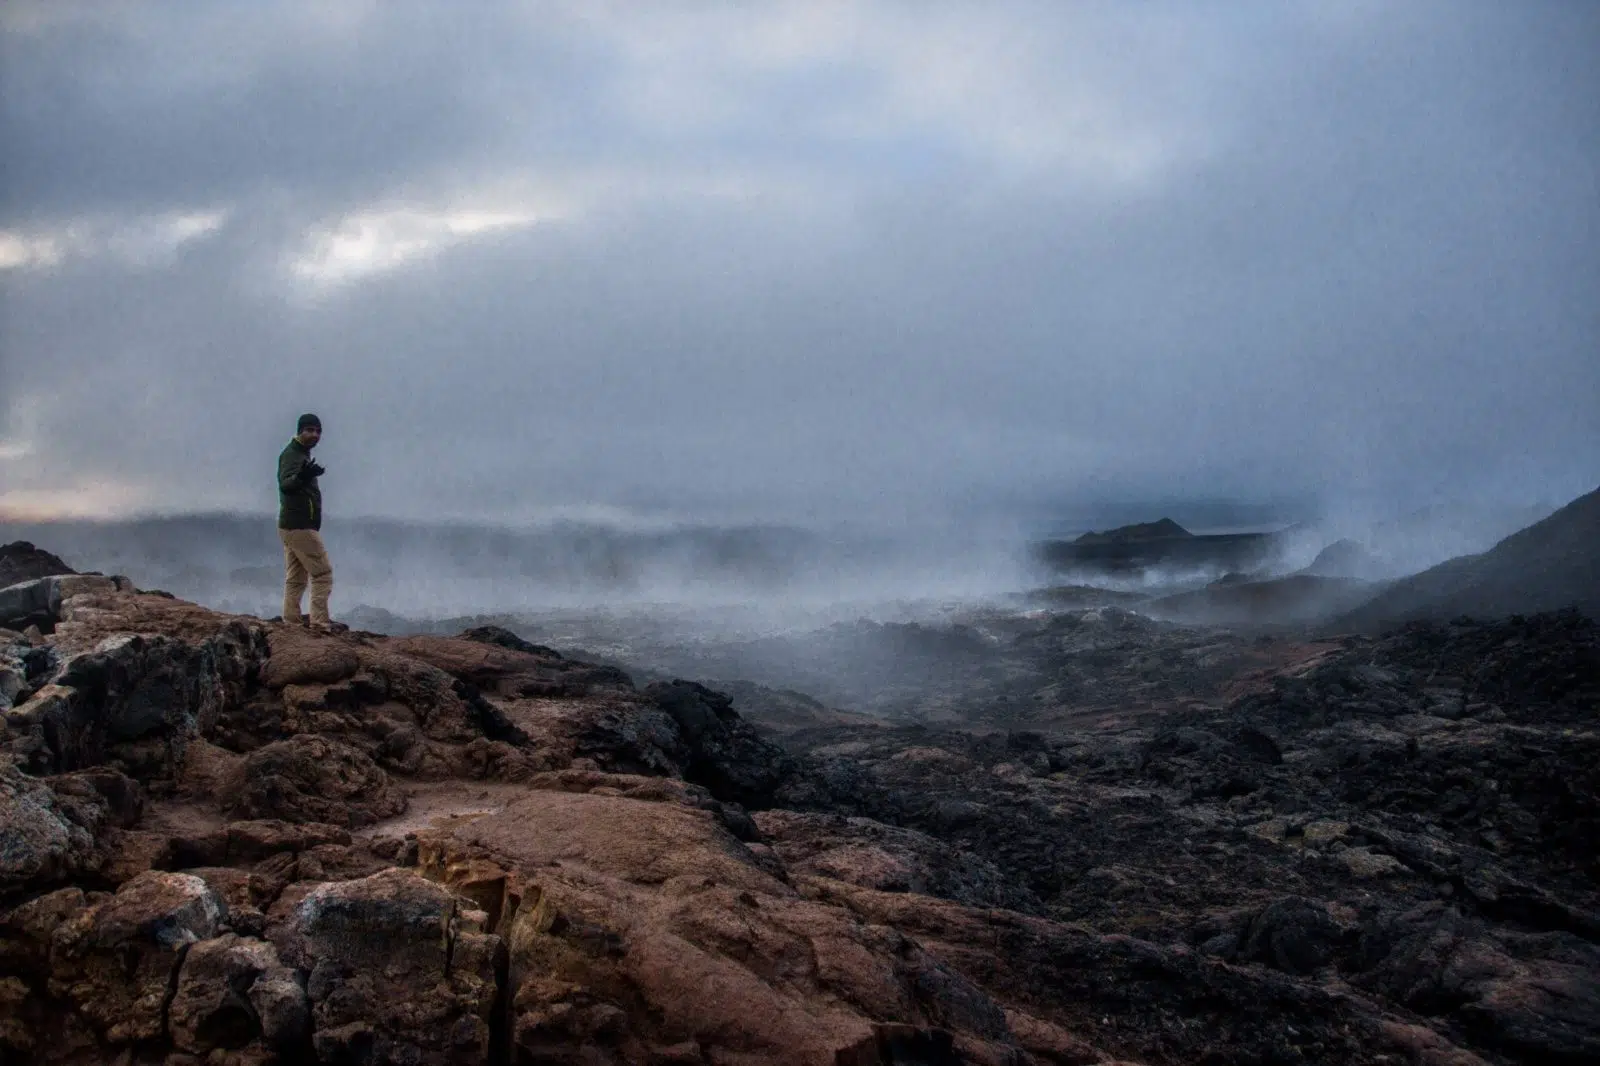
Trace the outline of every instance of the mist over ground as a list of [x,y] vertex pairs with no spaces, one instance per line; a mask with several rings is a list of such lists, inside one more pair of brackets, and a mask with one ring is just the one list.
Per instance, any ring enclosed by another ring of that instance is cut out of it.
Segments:
[[[713,615],[739,609],[748,622],[811,617],[828,610],[867,613],[907,600],[981,601],[1028,587],[1044,575],[1022,540],[974,530],[935,532],[919,538],[865,530],[821,532],[783,526],[630,528],[576,522],[519,528],[372,520],[330,520],[323,533],[336,557],[336,601],[343,612],[364,604],[410,618],[431,619],[471,614],[625,607]],[[55,551],[77,568],[138,575],[136,581],[221,608],[262,615],[278,613],[284,568],[271,516],[201,515],[114,522],[0,523],[0,539],[30,539]]]
[[[1130,572],[1052,567],[1038,551],[1047,539],[1074,537],[1132,515],[1176,514],[1196,534],[1249,530],[1276,533],[1257,576],[1288,574],[1305,568],[1332,542],[1351,537],[1361,544],[1370,579],[1399,577],[1458,556],[1480,552],[1554,508],[1436,507],[1365,524],[1347,513],[1288,522],[1289,510],[1223,502],[1167,500],[1080,514],[1072,524],[973,523],[920,528],[834,524],[825,528],[778,525],[619,524],[571,521],[521,526],[334,518],[324,528],[336,565],[335,610],[370,609],[418,622],[483,614],[580,614],[587,610],[656,615],[690,633],[773,632],[853,619],[941,618],[956,608],[1011,603],[1039,588],[1063,583],[1143,595],[1199,587],[1227,575],[1222,563],[1155,566]],[[217,513],[100,521],[0,522],[0,540],[27,539],[56,552],[77,569],[130,575],[143,587],[162,589],[220,609],[271,617],[281,603],[282,561],[273,516]]]

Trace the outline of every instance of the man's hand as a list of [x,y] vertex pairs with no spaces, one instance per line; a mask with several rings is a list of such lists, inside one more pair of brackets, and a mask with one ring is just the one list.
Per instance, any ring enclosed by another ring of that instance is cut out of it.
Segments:
[[308,460],[303,468],[303,473],[306,477],[313,478],[319,478],[326,473],[326,469],[314,460]]

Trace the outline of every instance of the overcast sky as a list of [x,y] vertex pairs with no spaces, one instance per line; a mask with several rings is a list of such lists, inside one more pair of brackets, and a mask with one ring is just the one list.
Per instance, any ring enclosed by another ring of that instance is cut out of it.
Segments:
[[1096,496],[1160,495],[1563,502],[1600,481],[1600,2],[1317,0],[1216,3],[935,3],[273,2],[119,3],[7,0],[1,8],[0,511],[40,514],[274,508],[273,461],[302,409],[322,415],[329,513],[529,519],[548,515],[816,519],[1031,511]]

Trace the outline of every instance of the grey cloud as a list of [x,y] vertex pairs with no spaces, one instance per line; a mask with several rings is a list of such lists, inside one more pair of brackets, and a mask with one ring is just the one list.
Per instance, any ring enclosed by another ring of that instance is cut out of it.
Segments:
[[[1323,5],[1239,7],[1224,21],[1176,5],[1086,17],[1034,5],[985,7],[979,27],[1067,57],[1126,49],[1124,60],[1061,71],[1061,84],[1093,87],[1121,128],[1172,136],[1174,156],[1148,175],[1094,177],[1053,157],[1014,159],[965,112],[894,120],[895,95],[867,52],[840,41],[838,61],[735,62],[708,84],[746,95],[720,102],[686,81],[657,84],[659,107],[629,96],[660,72],[690,80],[700,52],[717,62],[716,40],[665,38],[653,59],[604,15],[539,23],[512,7],[467,23],[420,4],[328,40],[264,35],[240,78],[185,77],[178,22],[86,21],[6,36],[5,117],[5,226],[227,204],[228,220],[151,267],[89,257],[2,273],[5,428],[37,437],[34,456],[0,465],[8,485],[37,488],[86,477],[146,483],[158,508],[272,505],[261,470],[301,407],[328,418],[329,497],[351,512],[506,516],[554,505],[809,519],[847,514],[895,517],[998,507],[1030,513],[1089,494],[1372,497],[1397,507],[1435,497],[1558,501],[1592,487],[1600,467],[1599,205],[1592,190],[1600,148],[1600,79],[1592,62],[1600,15],[1586,4],[1516,5],[1405,5],[1327,21]],[[408,264],[319,291],[283,273],[311,226],[370,204],[451,202],[481,184],[532,182],[564,187],[580,202],[566,218],[478,233]],[[1066,90],[1037,80],[1037,63],[1012,82],[1056,100]],[[1038,112],[1023,99],[995,121]],[[859,100],[861,125],[839,125]]]

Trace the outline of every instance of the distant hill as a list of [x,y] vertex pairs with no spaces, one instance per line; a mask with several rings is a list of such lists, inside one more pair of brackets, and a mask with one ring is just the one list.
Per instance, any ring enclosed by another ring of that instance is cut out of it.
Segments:
[[1154,522],[1134,524],[1103,532],[1088,532],[1077,538],[1073,543],[1084,545],[1118,543],[1130,543],[1171,538],[1186,538],[1194,535],[1170,518],[1163,518]]
[[1464,615],[1489,618],[1575,607],[1589,616],[1600,618],[1600,492],[1599,488],[1579,498],[1539,522],[1509,536],[1484,553],[1456,558],[1390,585],[1370,601],[1338,619],[1337,628],[1369,631],[1417,619],[1446,620]]
[[1282,534],[1266,533],[1194,534],[1169,517],[1155,521],[1124,526],[1107,531],[1086,533],[1073,540],[1049,540],[1036,545],[1035,551],[1042,562],[1058,572],[1088,571],[1106,573],[1128,573],[1159,567],[1206,569],[1217,571],[1250,571],[1268,564],[1281,550]]

